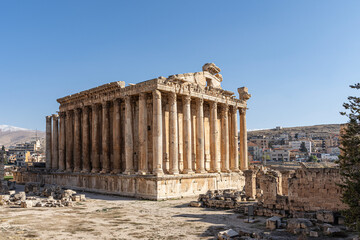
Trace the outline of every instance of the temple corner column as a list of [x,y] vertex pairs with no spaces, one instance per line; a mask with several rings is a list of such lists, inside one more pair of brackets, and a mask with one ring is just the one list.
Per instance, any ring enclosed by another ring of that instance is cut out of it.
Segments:
[[52,121],[52,116],[46,116],[46,169],[50,170],[52,166],[52,126],[51,119]]
[[161,92],[158,90],[153,90],[152,95],[153,93],[153,174],[157,176],[162,176],[164,175],[162,163],[163,159],[163,150],[162,137],[163,139],[162,132],[162,111],[161,96]]

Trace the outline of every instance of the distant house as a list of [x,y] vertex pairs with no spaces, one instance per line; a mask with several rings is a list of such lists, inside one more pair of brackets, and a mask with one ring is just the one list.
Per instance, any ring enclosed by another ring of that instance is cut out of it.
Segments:
[[276,161],[289,161],[290,159],[290,151],[287,149],[278,148],[274,148],[271,153],[271,160]]
[[290,149],[294,150],[296,149],[300,149],[302,143],[304,142],[308,153],[311,153],[312,151],[312,145],[311,141],[307,141],[303,140],[305,141],[290,141],[289,143]]

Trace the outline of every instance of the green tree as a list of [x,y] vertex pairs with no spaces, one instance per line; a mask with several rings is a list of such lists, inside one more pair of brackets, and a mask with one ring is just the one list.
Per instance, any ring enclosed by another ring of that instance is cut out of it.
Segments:
[[[342,190],[342,194],[341,198],[344,203],[348,205],[348,209],[342,212],[345,217],[345,223],[351,228],[360,232],[360,97],[348,96],[348,102],[343,104],[345,111],[340,114],[349,117],[349,119],[347,124],[341,134],[341,148],[342,152],[339,158],[340,173],[342,177],[342,181],[339,185]],[[360,88],[360,83],[353,85],[349,87],[359,90]]]
[[309,155],[308,162],[318,162],[318,158],[315,156],[311,155],[310,157]]
[[308,151],[305,145],[305,142],[302,142],[299,149],[301,152],[307,153]]

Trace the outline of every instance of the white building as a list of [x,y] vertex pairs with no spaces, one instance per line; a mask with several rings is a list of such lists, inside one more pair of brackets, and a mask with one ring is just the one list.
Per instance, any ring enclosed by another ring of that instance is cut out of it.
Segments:
[[304,142],[308,153],[311,153],[312,151],[312,147],[311,147],[312,145],[310,141],[291,141],[290,140],[289,145],[291,149],[292,150],[296,149],[300,149],[301,144]]

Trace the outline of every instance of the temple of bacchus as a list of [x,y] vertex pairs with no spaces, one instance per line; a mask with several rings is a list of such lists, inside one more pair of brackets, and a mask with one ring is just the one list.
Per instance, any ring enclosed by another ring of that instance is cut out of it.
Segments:
[[126,86],[122,81],[110,83],[61,98],[57,100],[60,105],[58,113],[46,117],[46,172],[31,170],[19,176],[24,181],[40,181],[88,191],[116,194],[151,199],[165,199],[196,195],[211,189],[242,189],[245,183],[243,171],[248,169],[246,119],[247,100],[251,97],[246,87],[238,88],[239,98],[235,97],[234,93],[221,88],[222,77],[219,68],[213,63],[204,64],[201,72],[172,75],[167,78],[162,77]]

